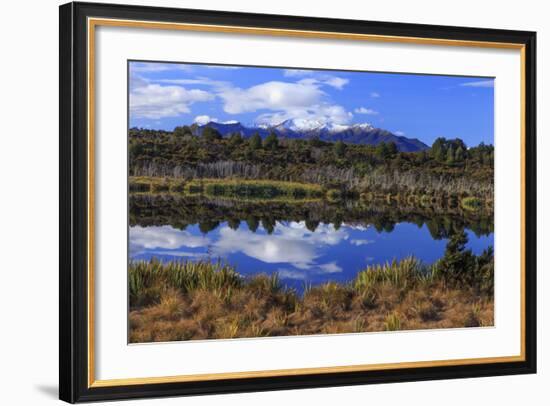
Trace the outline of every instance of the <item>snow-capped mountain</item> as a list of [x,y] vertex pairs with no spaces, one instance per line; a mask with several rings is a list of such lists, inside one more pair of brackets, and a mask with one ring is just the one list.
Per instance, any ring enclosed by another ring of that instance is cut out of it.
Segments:
[[200,135],[205,127],[210,127],[217,130],[223,136],[228,136],[234,133],[238,133],[247,138],[257,132],[263,139],[272,131],[279,137],[293,139],[310,139],[316,137],[323,141],[332,142],[340,141],[353,144],[376,145],[381,142],[394,142],[399,150],[403,152],[410,152],[423,150],[429,147],[419,140],[396,135],[386,130],[374,127],[367,123],[348,125],[330,124],[314,120],[290,119],[273,126],[265,124],[254,125],[249,127],[243,125],[239,122],[224,123],[212,122],[197,127],[196,133]]

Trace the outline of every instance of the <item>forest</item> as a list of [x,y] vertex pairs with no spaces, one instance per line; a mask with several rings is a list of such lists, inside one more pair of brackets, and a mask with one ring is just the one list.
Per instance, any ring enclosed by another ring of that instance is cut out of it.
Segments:
[[202,179],[268,180],[319,185],[326,190],[332,190],[344,196],[351,196],[372,193],[376,195],[414,195],[419,197],[429,195],[441,198],[474,198],[486,204],[492,205],[494,146],[483,144],[469,148],[461,139],[437,138],[430,149],[416,152],[400,152],[394,143],[382,142],[374,146],[350,144],[341,142],[329,143],[316,138],[306,139],[282,139],[273,133],[262,139],[257,133],[246,139],[237,133],[224,137],[213,128],[206,127],[200,136],[194,135],[192,127],[182,126],[170,131],[131,128],[129,132],[129,172],[131,179],[131,187],[137,192],[136,177],[176,179],[187,181]]

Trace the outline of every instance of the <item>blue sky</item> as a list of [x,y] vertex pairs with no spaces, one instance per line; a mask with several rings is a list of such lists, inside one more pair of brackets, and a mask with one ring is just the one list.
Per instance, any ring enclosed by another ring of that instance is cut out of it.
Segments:
[[412,138],[417,138],[430,145],[439,136],[463,139],[469,147],[481,143],[492,144],[494,129],[494,80],[488,78],[316,70],[302,70],[279,68],[240,67],[142,62],[130,62],[129,71],[130,126],[170,130],[176,126],[196,122],[203,124],[210,120],[221,122],[239,121],[245,125],[274,125],[291,118],[297,128],[324,125],[337,129],[349,125],[367,123]]

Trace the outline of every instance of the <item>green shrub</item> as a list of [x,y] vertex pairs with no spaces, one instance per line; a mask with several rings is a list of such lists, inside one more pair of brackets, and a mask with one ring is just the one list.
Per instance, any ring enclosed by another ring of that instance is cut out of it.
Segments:
[[483,204],[482,200],[478,198],[474,197],[466,197],[461,200],[461,205],[464,209],[473,211],[481,209]]

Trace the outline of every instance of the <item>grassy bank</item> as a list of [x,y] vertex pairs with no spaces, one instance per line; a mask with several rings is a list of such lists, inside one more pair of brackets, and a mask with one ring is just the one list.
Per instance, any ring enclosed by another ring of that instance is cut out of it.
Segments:
[[200,179],[186,180],[175,178],[133,177],[130,180],[130,191],[141,193],[169,193],[191,195],[202,195],[212,197],[238,198],[245,200],[309,200],[322,198],[325,194],[321,186],[307,183],[261,180],[229,179]]
[[345,200],[381,201],[390,204],[412,204],[424,207],[459,207],[469,211],[492,210],[492,200],[467,195],[427,194],[419,194],[404,190],[398,190],[382,192],[370,189],[361,193],[310,183],[270,180],[252,180],[232,178],[220,179],[194,179],[186,180],[181,178],[165,177],[151,177],[141,176],[129,178],[129,191],[133,193],[169,194],[191,196],[199,195],[214,198],[221,198],[256,201],[310,201],[322,199],[332,203],[338,203]]
[[433,265],[425,265],[412,257],[399,261],[368,267],[357,274],[355,279],[344,284],[328,283],[306,289],[303,296],[282,285],[277,276],[258,275],[248,278],[241,277],[233,267],[222,263],[200,262],[131,262],[129,269],[130,309],[130,342],[172,341],[196,339],[252,337],[419,329],[493,326],[493,259],[491,251],[477,257],[460,247],[448,247],[448,254]]

